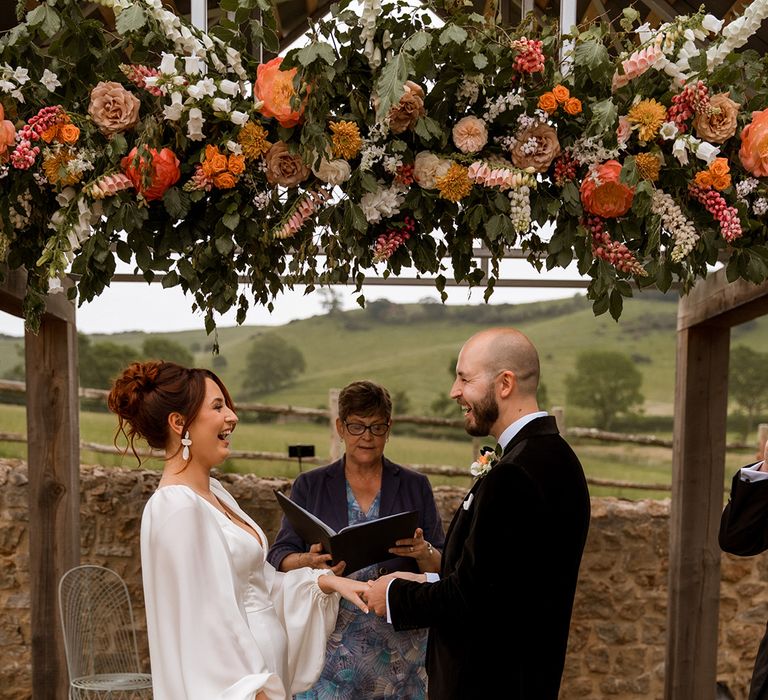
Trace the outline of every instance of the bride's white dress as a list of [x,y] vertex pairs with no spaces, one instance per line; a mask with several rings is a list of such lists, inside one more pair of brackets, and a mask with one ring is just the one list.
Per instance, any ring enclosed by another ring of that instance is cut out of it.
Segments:
[[261,529],[238,505],[217,480],[210,479],[213,493],[259,533],[263,545],[189,488],[181,485],[163,486],[152,495],[144,510],[141,528],[141,556],[154,700],[251,700],[262,689],[270,700],[286,700],[290,695],[310,688],[322,670],[327,638],[334,629],[338,607],[338,594],[325,595],[317,584],[317,577],[325,572],[305,568],[279,573],[266,560],[266,536]]

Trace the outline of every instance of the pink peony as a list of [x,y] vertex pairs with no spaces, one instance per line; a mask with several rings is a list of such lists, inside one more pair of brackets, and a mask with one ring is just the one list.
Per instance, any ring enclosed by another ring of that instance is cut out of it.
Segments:
[[484,121],[474,116],[466,116],[459,121],[453,128],[452,133],[454,143],[461,153],[475,153],[479,151],[486,145],[488,138],[488,132]]

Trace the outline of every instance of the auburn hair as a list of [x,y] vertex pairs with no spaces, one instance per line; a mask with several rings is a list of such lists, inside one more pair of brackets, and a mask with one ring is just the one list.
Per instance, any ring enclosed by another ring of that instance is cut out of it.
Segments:
[[184,416],[183,434],[196,417],[205,397],[205,380],[210,379],[218,385],[229,407],[234,408],[230,394],[216,374],[207,369],[187,368],[172,362],[156,361],[132,362],[115,380],[108,396],[108,408],[118,416],[119,422],[115,437],[115,445],[121,433],[125,437],[131,450],[141,464],[135,445],[136,437],[143,439],[153,448],[165,449],[169,436],[168,416],[175,412]]

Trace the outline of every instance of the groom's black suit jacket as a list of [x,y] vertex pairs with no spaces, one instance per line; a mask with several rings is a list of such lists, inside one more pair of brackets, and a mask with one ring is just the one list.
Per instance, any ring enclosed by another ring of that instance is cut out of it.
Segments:
[[447,534],[441,569],[441,580],[430,585],[395,579],[389,589],[390,612],[396,630],[430,627],[427,657],[429,700],[467,700],[477,698],[503,698],[507,700],[557,700],[565,656],[578,570],[589,525],[590,504],[585,478],[578,458],[558,433],[554,418],[548,416],[532,420],[512,439],[499,463],[476,483],[454,517]]

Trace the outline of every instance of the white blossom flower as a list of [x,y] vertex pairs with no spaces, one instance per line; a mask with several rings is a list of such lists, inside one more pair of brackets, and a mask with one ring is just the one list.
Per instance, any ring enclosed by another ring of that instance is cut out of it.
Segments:
[[224,79],[219,82],[218,88],[220,92],[227,95],[234,96],[239,93],[239,85],[235,82],[230,80]]
[[677,138],[673,144],[672,153],[681,165],[687,165],[689,161],[688,158],[688,152],[685,138]]
[[369,224],[373,223],[377,223],[383,219],[390,218],[398,213],[402,204],[406,198],[402,187],[395,185],[388,188],[381,188],[374,192],[365,194],[360,201],[360,206]]
[[711,164],[718,155],[720,151],[720,146],[715,146],[706,141],[702,141],[698,146],[696,150],[696,156],[707,163],[707,165]]
[[61,293],[65,290],[62,285],[61,278],[57,276],[48,278],[48,294],[56,294]]
[[220,98],[218,97],[213,99],[212,104],[213,110],[218,112],[222,112],[229,113],[231,110],[231,103],[230,99],[226,98]]
[[180,93],[174,92],[171,96],[171,103],[163,107],[163,112],[164,118],[168,121],[176,121],[180,120],[183,113],[183,108],[182,97]]
[[204,137],[202,130],[205,120],[200,109],[195,107],[189,110],[188,127],[187,135],[192,140],[202,140]]
[[184,57],[185,67],[185,72],[189,75],[195,75],[204,72],[205,63],[199,56],[193,55]]
[[227,149],[232,153],[236,155],[242,155],[242,146],[238,143],[229,139],[226,143]]
[[187,94],[194,99],[199,99],[205,96],[209,97],[213,97],[216,92],[215,82],[210,78],[204,78],[196,83],[190,84],[187,88]]
[[674,122],[668,121],[663,123],[660,129],[659,134],[664,140],[670,140],[674,139],[677,135],[679,131],[677,126]]
[[245,125],[249,120],[249,114],[241,111],[235,110],[231,112],[230,117],[231,122],[236,125],[241,126]]
[[702,20],[702,28],[712,33],[719,33],[723,26],[724,22],[720,19],[711,14],[706,14]]
[[16,67],[13,73],[13,78],[19,85],[23,85],[29,81],[28,69],[20,67]]
[[319,179],[328,184],[334,185],[340,185],[351,177],[351,167],[347,161],[341,159],[329,160],[323,157],[318,166],[311,169],[315,176]]
[[54,92],[56,87],[61,87],[62,85],[58,79],[57,74],[53,72],[46,68],[44,71],[40,81],[46,88],[50,92]]
[[169,75],[173,75],[177,73],[176,66],[176,55],[163,52],[159,69],[162,74]]

